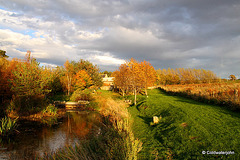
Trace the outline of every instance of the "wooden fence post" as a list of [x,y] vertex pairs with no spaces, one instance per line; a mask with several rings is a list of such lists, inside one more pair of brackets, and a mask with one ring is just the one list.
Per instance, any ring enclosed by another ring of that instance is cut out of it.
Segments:
[[234,92],[234,98],[236,102],[238,99],[238,89],[235,89]]

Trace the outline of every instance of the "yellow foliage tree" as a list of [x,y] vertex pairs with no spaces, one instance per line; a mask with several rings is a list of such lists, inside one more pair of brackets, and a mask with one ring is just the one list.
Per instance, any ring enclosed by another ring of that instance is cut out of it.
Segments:
[[155,69],[152,67],[150,63],[145,61],[141,62],[141,63],[132,58],[128,61],[121,65],[118,70],[113,73],[114,78],[115,76],[115,80],[114,82],[116,87],[117,87],[120,89],[124,97],[124,93],[128,90],[131,90],[134,94],[135,98],[134,103],[136,106],[136,96],[138,92],[142,89],[145,89],[146,96],[147,94],[147,87],[151,86],[155,83],[156,79],[157,78]]
[[156,75],[157,75],[155,70],[153,66],[148,62],[144,60],[141,64],[140,63],[142,71],[143,77],[142,75],[143,80],[143,84],[145,89],[145,93],[147,96],[147,88],[151,86],[153,86],[156,81],[157,77]]

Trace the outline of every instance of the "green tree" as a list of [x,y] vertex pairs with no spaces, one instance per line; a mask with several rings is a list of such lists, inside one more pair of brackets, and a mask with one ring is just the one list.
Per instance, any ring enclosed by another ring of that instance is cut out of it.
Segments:
[[35,95],[40,95],[45,94],[51,92],[49,91],[51,90],[47,89],[47,85],[50,79],[50,77],[44,76],[43,73],[43,68],[42,70],[39,66],[39,64],[35,59],[31,59],[31,61],[22,63],[19,63],[16,68],[13,72],[14,78],[12,81],[13,85],[12,90],[15,94],[20,95],[24,95],[28,96]]
[[57,66],[57,68],[53,69],[52,73],[53,77],[52,82],[51,80],[49,87],[50,85],[51,93],[56,94],[65,92],[64,91],[64,87],[63,83],[64,75],[64,69],[61,65],[61,67]]
[[111,77],[113,72],[106,71],[102,71],[104,72],[101,72],[101,74],[107,74],[108,77]]
[[6,55],[6,51],[2,50],[0,50],[0,58],[7,58],[10,57]]

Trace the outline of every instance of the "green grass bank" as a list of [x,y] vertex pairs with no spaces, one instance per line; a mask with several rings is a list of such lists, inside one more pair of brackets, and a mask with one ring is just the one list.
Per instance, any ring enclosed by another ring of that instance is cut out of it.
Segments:
[[[157,89],[154,90],[149,90],[149,97],[145,99],[145,96],[138,96],[138,102],[137,106],[130,106],[128,109],[134,121],[132,125],[133,132],[135,137],[140,139],[143,143],[143,148],[138,154],[138,159],[214,159],[240,159],[240,113],[236,113],[228,110],[222,107],[197,102],[193,100],[177,96],[170,96]],[[234,151],[235,154],[231,155],[221,154],[215,155],[211,154],[207,154],[207,151]],[[154,125],[149,125],[153,120],[152,116],[161,116],[162,118],[158,124]],[[130,96],[128,99],[134,98]],[[205,150],[205,154],[201,153]]]

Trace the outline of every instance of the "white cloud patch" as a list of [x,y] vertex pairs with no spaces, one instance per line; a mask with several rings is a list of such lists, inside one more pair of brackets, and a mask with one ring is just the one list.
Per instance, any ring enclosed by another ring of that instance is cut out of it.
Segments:
[[95,55],[91,58],[89,59],[93,59],[91,60],[95,61],[95,63],[103,65],[113,65],[118,66],[126,62],[125,61],[125,60],[117,58],[115,58],[111,55],[108,53],[107,54],[101,55]]
[[[60,59],[64,59],[67,54],[67,51],[72,49],[71,45],[70,47],[66,45],[65,45],[58,40],[53,38],[49,35],[44,34],[44,38],[39,37],[37,38],[32,38],[31,36],[22,34],[21,33],[17,33],[10,30],[4,29],[0,29],[0,38],[1,48],[7,51],[7,54],[13,57],[22,58],[23,58],[26,53],[27,49],[31,51],[33,56],[38,59],[50,59],[54,58],[55,60]],[[18,51],[16,55],[15,50],[19,50]]]
[[40,63],[40,66],[46,67],[55,68],[57,67],[57,65],[49,63]]

